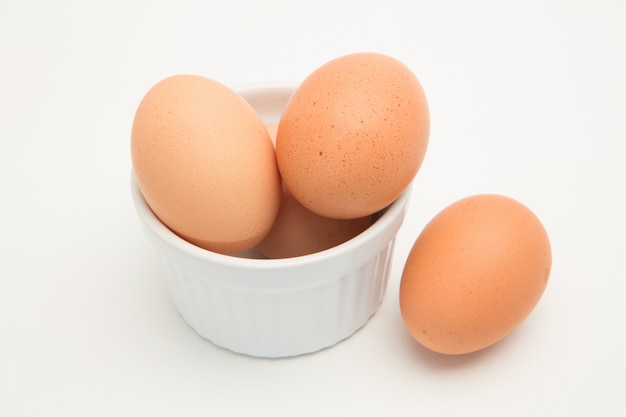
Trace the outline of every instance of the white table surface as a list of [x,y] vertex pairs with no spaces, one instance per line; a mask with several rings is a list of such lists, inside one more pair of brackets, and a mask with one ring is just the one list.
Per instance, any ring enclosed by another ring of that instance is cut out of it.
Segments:
[[[626,301],[626,162],[626,3],[621,1],[437,2],[364,1],[258,2],[141,2],[11,1],[0,3],[0,411],[1,416],[274,415],[435,416],[626,415]],[[281,360],[254,359],[222,350],[197,336],[173,309],[157,257],[141,230],[129,195],[129,133],[134,111],[144,93],[158,80],[177,73],[199,73],[232,86],[277,80],[297,82],[334,56],[365,50],[387,53],[406,63],[420,78],[431,105],[432,127],[429,150],[416,180],[409,214],[399,234],[390,282],[380,310],[360,332],[334,347],[311,355]],[[522,201],[541,218],[551,237],[553,256],[552,278],[540,303],[524,323],[502,342],[475,354],[451,357],[430,353],[412,341],[403,326],[397,301],[402,267],[411,246],[424,224],[446,205],[462,197],[481,192],[503,193]]]

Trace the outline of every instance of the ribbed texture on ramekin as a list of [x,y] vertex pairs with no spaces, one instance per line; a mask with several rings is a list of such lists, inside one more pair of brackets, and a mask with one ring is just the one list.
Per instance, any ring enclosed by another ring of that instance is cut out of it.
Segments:
[[291,289],[287,291],[260,291],[226,287],[217,284],[201,274],[191,272],[166,260],[168,285],[174,304],[184,319],[197,333],[221,347],[243,354],[264,357],[285,357],[314,352],[333,345],[350,336],[365,324],[378,309],[386,290],[395,238],[375,256],[349,274],[325,280],[317,285]]

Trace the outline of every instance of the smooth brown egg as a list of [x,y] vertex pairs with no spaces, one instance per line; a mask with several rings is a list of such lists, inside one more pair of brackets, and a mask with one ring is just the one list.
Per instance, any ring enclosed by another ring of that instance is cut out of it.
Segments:
[[318,252],[334,247],[351,239],[366,230],[372,223],[374,219],[371,215],[355,219],[334,219],[318,215],[300,204],[293,196],[286,187],[283,187],[281,205],[275,223],[265,238],[257,245],[257,249],[260,253],[269,258],[286,258],[306,255]]
[[402,317],[409,332],[420,344],[434,351],[447,354],[462,354],[480,350],[504,338],[526,318],[540,300],[549,279],[552,259],[549,238],[541,222],[527,207],[515,200],[504,196],[486,194],[465,198],[447,207],[429,222],[417,239],[407,259],[401,280],[400,293],[400,305]]
[[298,87],[287,104],[279,123],[276,142],[277,161],[283,180],[296,199],[307,208],[323,216],[335,218],[357,218],[372,214],[387,206],[400,196],[418,172],[426,152],[430,127],[428,106],[421,84],[409,68],[394,58],[378,53],[355,53],[332,60],[311,73]]
[[[322,251],[333,247],[345,242],[361,233],[371,225],[374,217],[370,216],[354,219],[335,219],[321,216],[311,211],[298,202],[283,184],[281,204],[276,220],[267,236],[257,246],[257,250],[268,258],[286,258],[306,255]],[[278,124],[273,124],[266,126],[270,135],[274,140]]]
[[139,105],[133,122],[131,138],[131,152],[133,167],[138,185],[147,203],[161,221],[179,236],[193,244],[215,252],[230,254],[244,251],[256,245],[269,231],[277,215],[281,197],[281,181],[276,162],[274,148],[264,124],[250,105],[233,90],[211,79],[194,75],[177,75],[162,80],[149,90]]

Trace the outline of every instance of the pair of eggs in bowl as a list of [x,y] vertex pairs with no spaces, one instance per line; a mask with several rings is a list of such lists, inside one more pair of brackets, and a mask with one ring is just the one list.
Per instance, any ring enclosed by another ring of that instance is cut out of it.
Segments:
[[[429,132],[428,107],[420,83],[410,70],[399,61],[381,54],[361,53],[346,56],[330,61],[312,73],[289,96],[280,112],[275,149],[267,129],[268,123],[242,95],[211,79],[193,75],[173,76],[159,82],[145,95],[136,112],[131,137],[131,154],[137,182],[149,206],[168,227],[184,239],[205,249],[224,254],[240,253],[256,246],[268,235],[278,216],[282,201],[283,215],[290,228],[308,222],[314,223],[309,229],[320,230],[319,242],[299,251],[293,250],[297,242],[287,241],[289,233],[281,234],[285,250],[278,250],[280,238],[271,237],[272,245],[266,242],[259,247],[272,257],[303,255],[333,246],[358,234],[371,224],[372,216],[392,203],[405,191],[418,171],[426,151]],[[290,212],[302,220],[294,222]]]
[[[389,136],[377,130],[407,116],[397,103],[393,107],[386,101],[390,115],[374,108],[385,88],[371,89],[369,98],[349,83],[344,85],[345,94],[361,94],[357,97],[343,96],[344,105],[350,101],[371,107],[360,115],[355,105],[340,111],[345,121],[327,120],[335,135],[323,144],[312,142],[325,136],[311,135],[312,130],[319,130],[324,113],[336,117],[337,111],[309,94],[322,93],[305,80],[299,87],[270,86],[234,91],[206,78],[195,76],[173,76],[155,85],[142,100],[135,116],[131,141],[133,198],[144,229],[166,266],[168,286],[177,310],[195,331],[219,346],[252,356],[283,357],[318,351],[350,336],[375,313],[385,293],[396,234],[404,219],[410,192],[410,183],[424,155],[428,133],[428,118],[418,117],[423,127],[415,151],[407,152],[414,161],[406,174],[397,175],[396,145],[384,144]],[[392,73],[386,61],[417,83],[415,76],[397,61],[379,54],[356,54],[330,62],[320,69],[328,79],[339,65],[366,74]],[[379,146],[378,155],[387,155],[387,176],[397,184],[393,189],[383,182],[384,160],[363,159],[368,153],[365,146]],[[295,109],[308,103],[307,116],[318,115],[303,138],[297,133],[306,131]],[[347,214],[339,215],[316,208],[315,197],[345,208]],[[273,237],[272,228],[287,230],[286,237],[307,241],[303,248]],[[420,104],[419,111],[428,111],[419,83],[410,91],[422,93],[405,104]],[[305,219],[304,233],[293,233],[293,218]],[[279,123],[275,152],[267,128]],[[327,164],[318,166],[317,186],[308,162]],[[347,173],[343,180],[337,178],[337,160]],[[351,174],[353,185],[361,181],[362,197],[348,183]],[[281,154],[298,163],[280,165]],[[296,208],[283,217],[279,211],[289,205]],[[214,131],[213,140],[193,140]],[[258,253],[265,246],[264,253],[276,252],[271,260]],[[345,140],[350,131],[354,140],[351,149]],[[305,188],[313,189],[309,198],[301,196]],[[344,237],[328,239],[330,230]],[[304,181],[297,180],[299,170],[305,170]],[[289,148],[289,141],[301,141],[300,146]],[[330,97],[326,104],[337,103],[339,99]],[[381,197],[372,205],[377,188]],[[273,238],[278,249],[268,248]],[[360,64],[375,60],[368,68]],[[320,89],[329,82],[316,82]],[[336,86],[326,90],[337,94]],[[367,176],[372,184],[364,187]]]

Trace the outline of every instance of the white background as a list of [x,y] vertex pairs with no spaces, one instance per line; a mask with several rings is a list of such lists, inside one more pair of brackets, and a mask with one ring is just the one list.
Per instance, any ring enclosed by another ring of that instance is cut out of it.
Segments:
[[[120,2],[11,1],[0,4],[0,416],[262,415],[486,416],[626,415],[626,322],[626,188],[626,3],[620,1],[471,1],[414,2],[322,1]],[[386,53],[406,63],[420,79],[430,102],[432,125],[430,148],[415,183],[410,212],[400,232],[387,294],[376,316],[350,339],[316,354],[281,360],[256,359],[227,352],[198,337],[173,309],[157,256],[142,233],[129,195],[129,135],[134,111],[144,93],[161,78],[178,73],[198,73],[232,86],[272,80],[298,82],[320,65],[340,55],[366,50]],[[481,192],[503,193],[522,201],[542,219],[554,248],[551,280],[539,305],[522,325],[502,342],[475,354],[451,357],[430,353],[411,340],[403,326],[398,307],[398,291],[403,263],[422,226],[443,207],[462,197]]]

